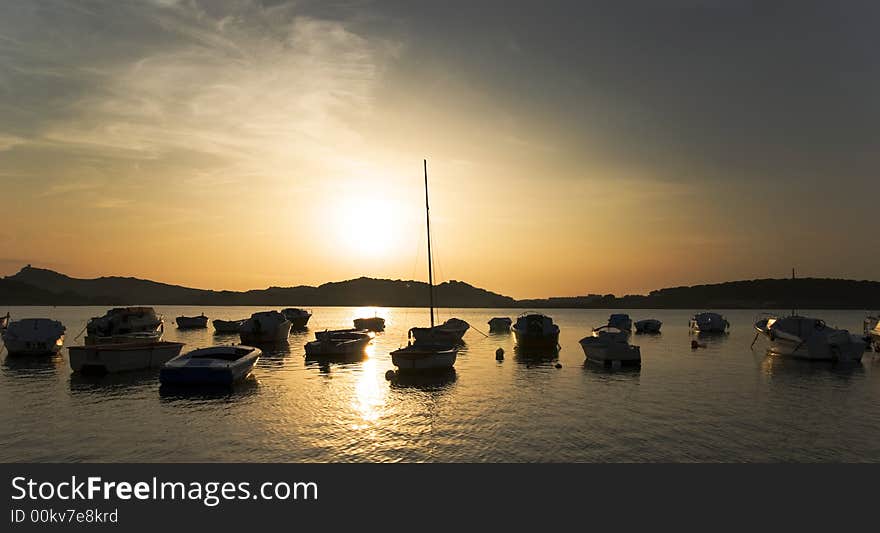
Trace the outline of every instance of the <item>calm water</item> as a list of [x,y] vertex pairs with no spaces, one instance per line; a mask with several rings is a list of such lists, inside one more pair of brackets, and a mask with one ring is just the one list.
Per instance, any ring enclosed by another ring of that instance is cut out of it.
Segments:
[[[633,319],[655,317],[664,322],[661,336],[633,336],[642,351],[643,366],[637,371],[607,371],[586,366],[578,340],[607,319],[608,310],[547,310],[562,329],[558,359],[537,360],[516,355],[512,335],[485,336],[469,330],[453,375],[427,380],[391,383],[383,376],[392,366],[388,352],[405,342],[407,328],[427,322],[427,310],[381,309],[389,330],[376,338],[364,361],[324,365],[305,362],[303,347],[317,329],[349,327],[354,316],[372,316],[373,309],[315,308],[309,331],[291,336],[289,344],[265,352],[251,379],[232,389],[183,393],[160,390],[156,372],[90,378],[71,375],[65,350],[57,359],[4,358],[0,372],[0,461],[13,461],[280,461],[284,462],[397,461],[469,462],[634,461],[880,461],[880,357],[867,352],[861,364],[842,368],[765,356],[760,343],[751,351],[753,311],[727,311],[731,334],[702,340],[708,347],[691,351],[687,311],[635,311]],[[172,317],[204,313],[212,318],[244,318],[258,308],[206,308],[157,306],[167,319],[166,338],[197,347],[237,340],[231,336],[214,336],[213,330],[177,331]],[[106,308],[8,308],[14,318],[51,317],[67,325],[67,345],[74,345],[89,316],[101,315]],[[513,310],[443,310],[442,317],[459,316],[484,331],[490,316],[517,316]],[[865,313],[844,311],[810,312],[834,325],[859,333]],[[493,352],[500,346],[506,350],[506,360],[497,363]]]

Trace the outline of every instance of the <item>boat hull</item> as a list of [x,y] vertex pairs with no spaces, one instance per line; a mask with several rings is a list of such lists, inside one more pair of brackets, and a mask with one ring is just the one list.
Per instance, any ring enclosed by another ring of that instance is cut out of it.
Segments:
[[68,347],[70,367],[75,372],[87,372],[92,371],[106,373],[111,373],[158,368],[168,361],[179,355],[184,343],[162,341],[158,342]]
[[621,343],[612,343],[606,344],[592,340],[592,338],[581,340],[580,344],[588,361],[606,366],[640,366],[641,362],[640,351],[640,347]]
[[448,370],[453,368],[457,358],[457,350],[448,347],[438,348],[421,347],[413,345],[391,352],[392,362],[401,372],[415,372]]
[[513,322],[509,319],[494,318],[488,322],[489,331],[495,333],[509,333]]
[[289,321],[285,321],[276,325],[271,330],[251,331],[241,330],[239,333],[242,344],[250,345],[257,344],[267,344],[285,341],[290,337],[291,325]]
[[305,346],[305,353],[307,357],[336,356],[362,354],[371,340],[368,336],[366,339],[349,340],[340,342],[329,339],[327,340],[317,340],[309,342]]
[[[178,357],[162,366],[159,378],[162,385],[231,385],[244,379],[250,374],[257,363],[262,353],[258,348],[247,346],[216,346],[207,348],[198,349]],[[230,354],[235,358],[229,359]]]
[[157,342],[161,341],[164,332],[160,329],[153,331],[137,332],[108,336],[87,335],[84,340],[85,346],[93,346],[111,344],[128,344],[138,342]]
[[554,349],[558,346],[559,330],[548,334],[537,334],[530,332],[524,332],[514,327],[512,330],[514,335],[517,346],[527,349]]
[[642,320],[634,323],[636,333],[643,334],[659,333],[661,329],[662,323],[657,320]]
[[216,333],[221,333],[236,334],[240,333],[240,330],[244,321],[244,320],[233,321],[215,320],[212,323],[212,324]]
[[198,317],[177,317],[176,320],[177,327],[180,329],[203,329],[207,328],[208,317],[203,316]]
[[54,339],[44,339],[40,340],[30,339],[4,339],[6,350],[10,356],[52,356],[57,354],[62,348],[64,340],[64,335]]
[[355,329],[371,331],[377,332],[385,330],[385,320],[381,317],[371,317],[367,318],[362,318],[354,319],[353,324]]

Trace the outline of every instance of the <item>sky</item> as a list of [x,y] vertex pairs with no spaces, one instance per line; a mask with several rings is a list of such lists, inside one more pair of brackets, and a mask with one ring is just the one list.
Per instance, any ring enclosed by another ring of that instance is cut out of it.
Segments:
[[790,275],[880,280],[877,170],[880,166],[880,5],[870,2],[808,2],[673,0],[662,2],[482,1],[34,0],[0,3],[0,275],[12,274],[27,263],[79,277],[134,276],[202,288],[235,290],[320,283],[360,277],[426,279],[423,158],[428,160],[434,259],[441,280],[456,279],[518,298],[597,293],[642,293],[662,287]]

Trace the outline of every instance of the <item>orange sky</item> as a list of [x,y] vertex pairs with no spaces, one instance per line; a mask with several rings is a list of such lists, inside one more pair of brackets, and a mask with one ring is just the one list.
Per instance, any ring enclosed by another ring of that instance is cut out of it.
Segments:
[[[0,274],[11,274],[28,262],[76,276],[127,275],[204,288],[243,289],[319,283],[360,276],[425,279],[422,158],[428,158],[436,257],[440,279],[457,279],[517,298],[596,293],[640,293],[666,286],[787,275],[792,266],[805,275],[877,279],[880,269],[874,200],[858,191],[869,186],[876,167],[869,137],[857,137],[861,124],[844,117],[872,117],[873,77],[848,86],[851,94],[811,94],[801,71],[765,73],[759,59],[768,53],[787,59],[789,49],[743,49],[739,42],[680,42],[668,50],[634,38],[671,42],[649,20],[574,19],[597,28],[565,28],[567,14],[560,12],[555,33],[511,13],[468,27],[438,7],[433,29],[407,11],[336,12],[309,4],[262,7],[259,2],[230,2],[228,6],[168,1],[90,9],[73,4],[35,2],[30,10],[14,5],[0,6],[0,116],[0,174],[3,220],[0,226]],[[759,92],[788,83],[800,90],[797,100]],[[835,113],[817,113],[811,98],[826,98]],[[720,72],[712,54],[732,61],[729,71]],[[719,24],[731,24],[731,13],[719,13]],[[749,27],[760,44],[762,27]],[[661,12],[675,21],[688,14]],[[677,47],[695,50],[684,58]]]

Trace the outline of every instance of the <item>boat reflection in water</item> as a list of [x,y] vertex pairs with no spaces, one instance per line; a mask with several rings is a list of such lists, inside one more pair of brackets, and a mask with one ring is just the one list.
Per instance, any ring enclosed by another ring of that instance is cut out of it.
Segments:
[[454,368],[446,368],[428,372],[396,372],[390,380],[391,387],[398,389],[408,389],[410,388],[428,391],[433,390],[443,390],[448,386],[454,384],[457,379],[457,375]]
[[221,399],[232,403],[240,400],[244,397],[255,395],[258,391],[259,381],[253,373],[242,380],[230,385],[219,384],[207,385],[184,385],[162,384],[159,388],[160,397],[163,402],[186,402],[190,403],[213,402]]
[[865,369],[862,361],[842,361],[830,364],[817,364],[811,360],[788,357],[780,354],[766,353],[759,362],[761,373],[766,377],[783,382],[790,380],[802,387],[805,380],[825,381],[830,378],[838,378],[844,381],[849,381],[851,377],[865,375]]
[[514,359],[517,363],[524,364],[528,367],[535,366],[545,366],[554,364],[558,361],[560,348],[558,346],[554,347],[526,347],[518,345],[514,347]]
[[70,375],[70,391],[75,394],[98,395],[111,397],[130,393],[137,389],[150,388],[154,387],[157,381],[158,373],[155,369],[117,373],[83,373],[75,372]]
[[16,356],[6,356],[3,362],[3,370],[5,374],[14,375],[18,378],[32,378],[55,374],[60,366],[64,365],[64,357],[59,353],[51,356],[34,356],[30,355]]

